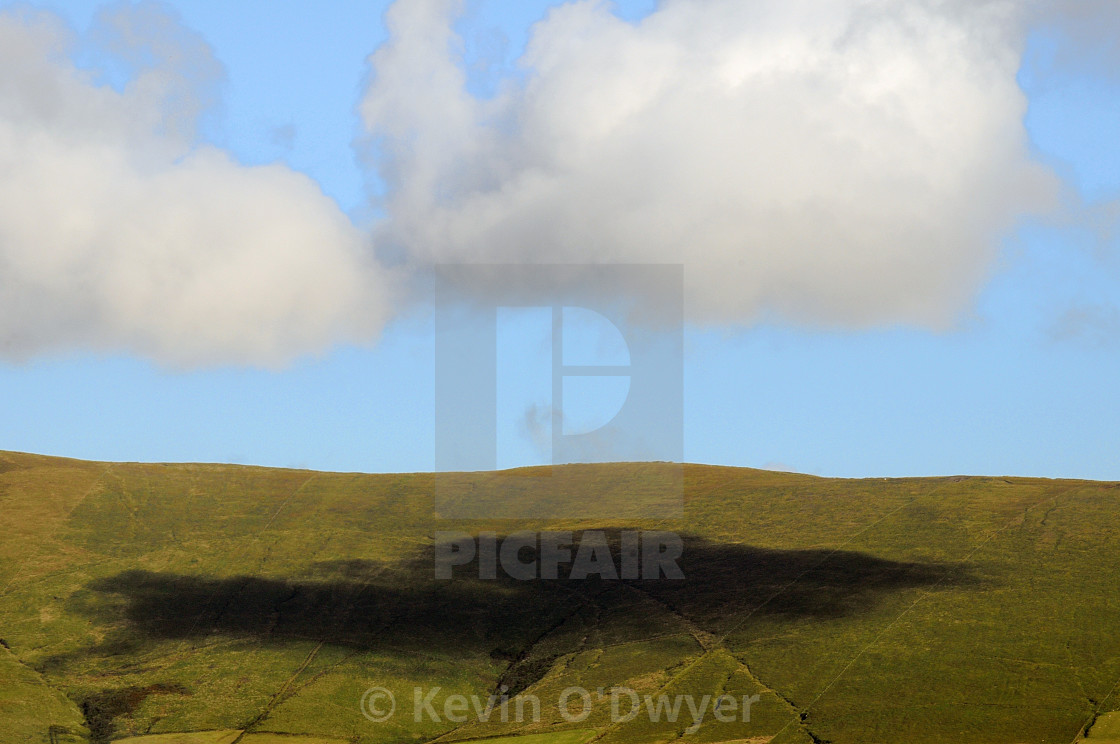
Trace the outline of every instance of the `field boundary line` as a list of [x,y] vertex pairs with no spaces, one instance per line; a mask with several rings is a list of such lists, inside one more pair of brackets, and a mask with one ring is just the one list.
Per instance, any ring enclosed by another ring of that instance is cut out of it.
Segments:
[[1088,719],[1080,726],[1071,743],[1075,744],[1082,738],[1082,732],[1084,732],[1093,725],[1101,714],[1101,710],[1106,702],[1112,697],[1120,687],[1120,678],[1118,678],[1108,693],[1097,705]]
[[[62,525],[67,522],[74,511],[86,501],[114,468],[114,464],[107,464],[82,496],[73,506],[66,510]],[[12,586],[24,571],[42,552],[41,542],[35,550],[29,553],[19,565],[3,588],[0,592],[0,597],[5,597],[10,593]],[[54,538],[58,537],[57,533],[50,536]]]
[[282,701],[283,695],[316,657],[325,644],[325,641],[320,641],[307,656],[299,667],[284,683],[276,693],[271,697],[257,717],[244,726],[242,732],[229,744],[239,744],[246,734],[250,733],[250,729],[261,723],[276,706]]
[[[793,719],[775,733],[775,738],[786,730],[795,720],[799,723],[810,710],[847,672],[869,649],[877,644],[896,626],[898,622],[932,594],[946,580],[943,576],[930,587],[922,591],[918,597],[897,616],[893,619],[870,641],[859,650],[838,673],[820,691],[810,702],[800,709],[797,719]],[[1040,505],[1048,502],[1055,503],[1060,498],[1079,486],[1070,486],[1049,497],[1045,498],[1026,507],[1021,515],[1014,516],[1003,525],[993,530],[969,551],[959,562],[964,563],[971,561],[974,555],[985,547],[1000,534],[1007,530]]]
[[[727,651],[740,666],[744,667],[752,678],[788,705],[793,706],[790,698],[776,689],[764,684],[745,663],[734,654],[725,644],[728,637],[742,627],[754,614],[793,586],[811,571],[823,565],[833,556],[860,536],[870,530],[919,499],[933,494],[946,487],[949,483],[944,483],[923,494],[912,497],[880,517],[848,536],[828,552],[816,563],[808,567],[758,605],[753,608],[739,621],[721,635],[713,635],[715,642],[711,649],[703,649],[699,656],[661,686],[656,692],[662,693],[681,678],[691,672],[693,668],[713,653],[721,649]],[[589,743],[598,741],[619,728],[622,724],[615,724],[608,727],[591,739]],[[775,737],[789,726],[788,722],[784,727],[774,734]],[[800,723],[800,710],[796,720]],[[678,611],[671,610],[682,617]]]

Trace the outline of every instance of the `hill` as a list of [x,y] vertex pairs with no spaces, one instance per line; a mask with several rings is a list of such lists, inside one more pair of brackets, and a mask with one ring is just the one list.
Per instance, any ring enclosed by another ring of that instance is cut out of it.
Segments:
[[[1011,478],[833,479],[724,467],[684,466],[685,517],[679,521],[445,522],[433,518],[433,476],[341,474],[217,465],[104,464],[0,452],[0,742],[78,742],[193,732],[143,742],[439,742],[533,734],[524,744],[656,742],[1071,742],[1100,716],[1097,740],[1110,735],[1120,703],[1120,484]],[[433,576],[433,534],[453,528],[506,535],[521,530],[603,530],[616,546],[624,530],[668,530],[684,535],[683,580],[483,580],[473,564],[445,582]],[[624,702],[685,694],[752,702],[749,715],[668,719],[667,711],[614,722],[609,708],[612,690]],[[586,497],[638,487],[664,464],[571,465]],[[505,690],[509,715],[469,713],[461,724],[445,714],[452,695],[483,701]],[[399,710],[378,724],[363,716],[362,696],[373,686],[394,694]],[[565,720],[556,702],[566,688],[586,689],[592,704],[585,720]],[[501,473],[462,475],[467,491],[491,495],[506,487]],[[435,689],[431,714],[414,715],[414,688]],[[514,701],[541,700],[541,719],[517,717]]]

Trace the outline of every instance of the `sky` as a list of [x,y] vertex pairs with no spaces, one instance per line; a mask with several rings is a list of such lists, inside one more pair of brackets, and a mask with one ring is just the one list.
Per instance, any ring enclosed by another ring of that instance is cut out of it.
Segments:
[[[403,0],[358,3],[86,2],[0,3],[0,448],[97,460],[222,462],[363,472],[427,472],[437,467],[436,344],[429,267],[459,263],[683,266],[681,459],[849,477],[987,474],[1120,480],[1120,8],[1104,0],[879,3],[871,0],[684,0],[597,2]],[[549,316],[506,309],[499,313],[498,467],[549,462]],[[607,422],[627,397],[625,383],[603,377],[602,387],[565,397],[564,426],[585,431]],[[593,322],[564,335],[608,365],[626,361],[625,345]],[[671,307],[675,297],[661,286],[637,292],[642,306]],[[498,291],[485,283],[472,289],[480,299]]]

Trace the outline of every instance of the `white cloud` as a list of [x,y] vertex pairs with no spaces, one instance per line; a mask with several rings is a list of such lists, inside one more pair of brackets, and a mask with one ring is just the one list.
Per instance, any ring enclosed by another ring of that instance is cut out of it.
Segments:
[[381,245],[398,248],[418,267],[430,262],[683,262],[689,318],[702,322],[747,323],[772,313],[794,321],[857,327],[885,322],[951,326],[984,281],[1000,241],[1019,216],[1048,205],[1055,190],[1050,174],[1030,160],[1022,119],[1027,101],[1015,82],[1025,36],[1025,5],[1012,2],[885,2],[878,0],[666,0],[638,25],[616,19],[606,3],[585,0],[555,8],[536,26],[522,63],[531,71],[524,85],[510,84],[492,101],[467,96],[452,24],[456,4],[447,0],[400,0],[389,10],[390,40],[370,58],[374,76],[360,108],[369,138],[380,147],[388,216],[377,235]]
[[127,75],[127,85],[112,87],[72,61],[77,38],[52,13],[0,13],[0,358],[9,360],[74,348],[137,353],[177,367],[216,363],[277,364],[340,342],[372,340],[393,311],[395,279],[370,254],[369,243],[415,270],[433,262],[684,263],[689,319],[705,323],[744,324],[772,315],[798,322],[854,327],[895,322],[946,328],[967,308],[1016,218],[1049,206],[1056,190],[1054,176],[1030,160],[1022,120],[1027,101],[1015,82],[1029,20],[1046,23],[1093,53],[1055,60],[1060,66],[1103,68],[1116,57],[1116,5],[1100,0],[1068,4],[1007,0],[665,0],[640,24],[619,21],[606,3],[584,0],[555,8],[533,29],[524,82],[509,82],[492,101],[469,96],[453,25],[455,0],[397,0],[387,16],[391,39],[371,56],[373,78],[359,108],[388,190],[372,241],[309,178],[281,164],[248,168],[219,148],[201,143],[200,120],[213,110],[222,73],[207,44],[155,4],[125,5],[103,15],[87,41]]
[[199,118],[213,102],[212,89],[222,72],[206,45],[154,4],[141,4],[102,15],[94,40],[134,72],[124,89],[113,89],[71,61],[76,37],[51,13],[0,13],[0,356],[11,360],[69,347],[134,352],[176,367],[215,363],[277,364],[341,341],[372,339],[388,315],[388,286],[383,271],[365,255],[365,238],[311,179],[282,165],[245,167],[221,149],[195,143]]

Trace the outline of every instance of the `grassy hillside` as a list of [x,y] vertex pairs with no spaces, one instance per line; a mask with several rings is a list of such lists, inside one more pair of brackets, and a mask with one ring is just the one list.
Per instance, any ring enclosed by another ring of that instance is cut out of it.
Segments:
[[[663,529],[685,534],[684,581],[483,581],[465,572],[449,583],[432,578],[433,531],[465,527],[433,518],[432,475],[356,475],[212,465],[99,464],[0,452],[0,742],[102,742],[126,737],[195,732],[192,737],[144,739],[153,742],[427,742],[537,734],[525,744],[766,741],[783,742],[1071,742],[1100,714],[1120,709],[1120,485],[1105,483],[999,478],[833,480],[743,469],[685,466],[686,518],[667,522],[469,523],[470,531]],[[651,721],[645,716],[615,725],[601,702],[584,722],[565,722],[554,702],[572,684],[594,691],[622,685],[644,694],[759,695],[748,722]],[[485,697],[502,687],[545,701],[541,722],[412,720],[412,688],[438,686],[437,702],[455,693]],[[642,487],[665,465],[572,466],[584,497]],[[371,685],[392,690],[402,711],[378,725],[363,717],[358,703]],[[463,476],[464,494],[493,495],[505,487],[501,473]],[[1111,717],[1102,716],[1094,739],[1110,735]]]

